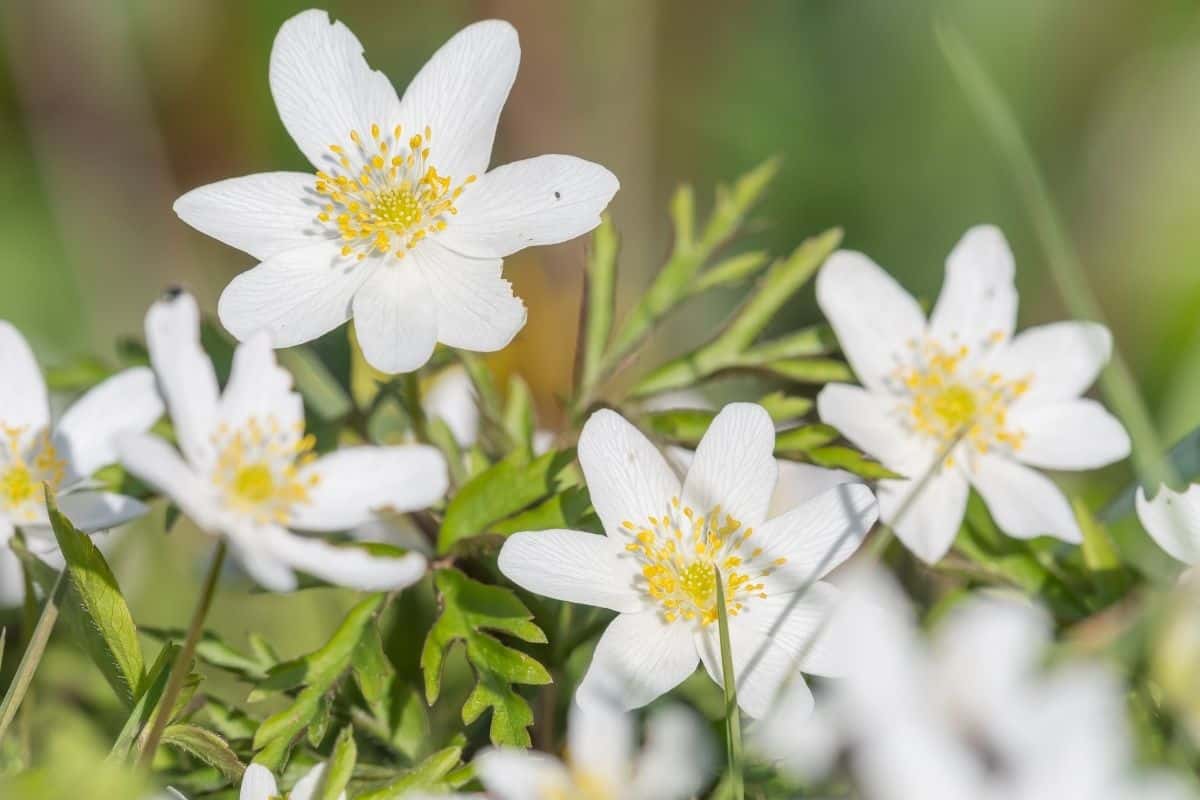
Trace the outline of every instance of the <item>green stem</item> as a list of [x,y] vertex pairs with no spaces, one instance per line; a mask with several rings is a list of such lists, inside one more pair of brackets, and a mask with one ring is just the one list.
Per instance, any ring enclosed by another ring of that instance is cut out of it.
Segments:
[[199,639],[215,593],[215,588],[226,553],[226,542],[222,537],[216,546],[210,567],[189,627],[184,644],[170,672],[168,681],[140,756],[139,764],[147,768],[151,765],[163,732],[170,720],[174,707],[190,669]]
[[743,759],[740,714],[736,691],[736,680],[730,640],[728,617],[722,576],[719,569],[714,566],[716,585],[719,635],[721,652],[725,705],[726,737],[728,768],[734,800],[744,800],[745,795],[742,765]]
[[37,621],[8,690],[0,706],[0,741],[2,741],[17,712],[29,688],[59,614],[59,607],[68,586],[64,571],[60,572]]
[[[1017,183],[1058,290],[1072,317],[1103,322],[1104,317],[1101,307],[1087,280],[1081,260],[1065,229],[1035,158],[1009,106],[985,69],[953,27],[942,23],[937,28],[938,39],[944,56],[986,131],[1007,160]],[[1151,416],[1130,369],[1115,346],[1109,364],[1100,377],[1100,387],[1113,410],[1125,426],[1133,443],[1132,459],[1139,478],[1153,488],[1162,483],[1178,484],[1178,477],[1165,452]]]

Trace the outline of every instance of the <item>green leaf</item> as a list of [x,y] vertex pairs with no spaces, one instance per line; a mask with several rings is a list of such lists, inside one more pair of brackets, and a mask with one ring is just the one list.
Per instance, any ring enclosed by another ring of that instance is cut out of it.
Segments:
[[689,289],[689,294],[699,294],[715,288],[737,285],[749,279],[761,269],[768,262],[769,256],[765,251],[751,251],[727,258],[703,272]]
[[113,374],[112,368],[102,360],[92,355],[83,355],[61,364],[46,368],[45,377],[47,386],[52,392],[81,393],[93,387]]
[[264,720],[255,733],[253,745],[257,753],[255,761],[274,771],[282,764],[291,746],[318,717],[321,712],[323,699],[352,666],[354,655],[385,596],[377,594],[366,598],[352,608],[326,644],[309,655],[278,665],[272,669],[268,678],[250,695],[254,698],[261,698],[271,692],[289,690],[300,686],[304,687],[286,707]]
[[531,746],[527,729],[533,722],[532,711],[524,698],[514,690],[511,684],[539,685],[551,682],[551,676],[540,663],[528,655],[505,645],[487,631],[504,633],[529,643],[546,643],[546,636],[532,621],[532,615],[511,590],[476,582],[457,570],[448,569],[436,572],[435,581],[442,603],[442,613],[429,631],[421,655],[427,701],[432,705],[440,695],[443,663],[448,649],[460,641],[465,645],[467,659],[476,671],[477,683],[462,710],[463,721],[470,724],[489,708],[493,711],[490,732],[491,741],[497,745]]
[[829,425],[821,424],[810,424],[796,427],[777,433],[776,438],[775,452],[779,455],[787,455],[806,454],[831,442],[838,438],[838,431]]
[[463,748],[455,746],[443,749],[432,754],[415,767],[384,786],[358,795],[355,800],[400,800],[411,791],[421,789],[443,789],[445,779],[461,762]]
[[513,443],[532,455],[532,442],[536,426],[533,396],[528,384],[518,374],[512,374],[509,379],[503,421],[504,427]]
[[162,736],[162,743],[172,746],[192,755],[218,770],[232,783],[240,783],[245,766],[225,741],[217,734],[201,727],[189,724],[175,724],[165,727]]
[[395,682],[396,671],[384,652],[382,640],[377,625],[367,625],[352,656],[352,669],[355,680],[363,697],[376,717],[387,723],[391,705],[391,697]]
[[[240,652],[226,642],[215,633],[207,630],[202,633],[196,649],[196,657],[205,663],[222,669],[251,681],[256,681],[266,678],[270,669],[275,665],[276,661],[262,658],[261,654],[248,655]],[[139,632],[159,642],[174,641],[182,641],[186,633],[180,629],[164,629],[152,627],[142,627]]]
[[557,490],[558,486],[557,476],[570,464],[574,457],[573,451],[551,451],[531,461],[527,461],[524,453],[517,451],[483,472],[464,485],[449,503],[438,535],[438,553],[444,554],[461,539],[489,532],[492,524],[525,508]]
[[647,428],[659,437],[680,444],[694,448],[703,436],[715,416],[715,412],[704,409],[671,409],[652,412],[643,416],[643,421]]
[[144,666],[136,628],[118,584],[103,556],[88,536],[80,531],[58,510],[51,492],[46,491],[47,512],[57,541],[65,559],[72,590],[65,602],[76,601],[85,619],[83,645],[119,697],[131,706],[138,695],[143,678]]
[[326,770],[314,795],[314,800],[337,800],[347,787],[352,776],[357,758],[357,748],[354,738],[353,726],[347,725],[338,736]]
[[649,373],[634,386],[631,396],[639,398],[692,386],[724,371],[736,369],[765,369],[796,379],[808,379],[823,374],[840,375],[829,360],[784,358],[784,354],[824,352],[828,345],[827,334],[820,328],[799,332],[783,339],[762,345],[762,352],[752,349],[755,340],[783,305],[812,275],[841,242],[842,232],[836,228],[803,241],[789,256],[776,262],[747,299],[726,324],[716,338],[694,351],[667,363]]
[[581,342],[579,347],[581,386],[587,388],[594,386],[600,370],[603,354],[611,332],[615,307],[616,261],[619,245],[619,238],[610,215],[606,213],[601,216],[601,223],[591,234],[587,255],[584,292],[584,316]]
[[517,532],[567,528],[568,529],[603,532],[598,519],[592,511],[590,499],[586,489],[581,486],[572,486],[529,509],[492,525],[492,532],[505,536]]
[[775,422],[780,424],[787,423],[802,417],[811,410],[813,403],[811,399],[803,397],[790,396],[781,391],[777,391],[760,398],[758,402],[768,413]]
[[863,454],[851,448],[838,445],[831,445],[812,449],[805,454],[813,464],[832,469],[843,469],[869,480],[902,478],[903,476],[890,470]]
[[799,383],[822,384],[833,382],[847,382],[853,380],[853,375],[848,366],[842,362],[832,359],[814,359],[784,359],[763,364],[763,368],[772,374]]
[[145,688],[139,695],[111,751],[112,757],[122,759],[128,757],[130,750],[158,706],[167,685],[170,669],[179,653],[180,646],[173,643],[167,643],[160,650],[143,683]]

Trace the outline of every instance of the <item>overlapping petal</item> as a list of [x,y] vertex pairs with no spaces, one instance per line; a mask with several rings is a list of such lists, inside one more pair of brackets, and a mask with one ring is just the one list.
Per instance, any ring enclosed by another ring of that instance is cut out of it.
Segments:
[[499,557],[498,566],[505,576],[525,589],[547,597],[606,608],[620,612],[632,613],[642,611],[646,604],[634,585],[639,567],[618,542],[608,537],[571,530],[548,530],[513,534],[507,539]]
[[179,293],[157,301],[148,312],[145,322],[146,338],[152,365],[173,424],[180,447],[186,459],[193,464],[208,464],[211,460],[211,444],[209,437],[217,422],[218,386],[212,363],[200,345],[200,317],[196,301],[190,294]]
[[321,210],[321,197],[314,191],[315,180],[312,174],[289,172],[273,172],[228,179],[196,188],[179,197],[174,204],[175,213],[191,227],[228,245],[251,255],[262,261],[287,250],[317,243],[327,235],[315,218]]
[[1038,472],[1005,457],[985,454],[977,459],[972,481],[999,527],[1011,536],[1027,539],[1042,535],[1049,535],[1071,543],[1082,542],[1082,534],[1069,503],[1063,494],[1050,479]]
[[146,432],[165,411],[153,372],[147,368],[132,368],[111,377],[94,387],[69,408],[57,425],[54,434],[54,443],[60,457],[67,462],[69,470],[68,480],[90,476],[95,470],[118,461],[116,442],[122,434]]
[[726,406],[714,419],[698,446],[683,485],[683,504],[706,516],[719,506],[722,513],[733,517],[745,526],[754,527],[765,521],[779,472],[774,458],[775,431],[771,418],[761,406],[749,403],[735,403]]
[[598,642],[591,665],[577,691],[577,702],[615,704],[624,709],[633,709],[643,706],[676,686],[694,672],[699,659],[690,626],[666,623],[658,611],[651,610],[633,614],[620,614],[608,627]]
[[376,368],[387,373],[411,372],[424,365],[432,354],[437,342],[438,314],[429,285],[418,268],[411,264],[389,265],[378,269],[353,298],[353,310],[357,340],[367,361]]
[[438,241],[430,241],[413,251],[412,258],[423,276],[436,311],[436,339],[449,346],[480,352],[492,352],[504,348],[524,325],[527,317],[523,302],[514,296],[511,284],[502,277],[502,262],[497,258],[469,258],[444,248]]

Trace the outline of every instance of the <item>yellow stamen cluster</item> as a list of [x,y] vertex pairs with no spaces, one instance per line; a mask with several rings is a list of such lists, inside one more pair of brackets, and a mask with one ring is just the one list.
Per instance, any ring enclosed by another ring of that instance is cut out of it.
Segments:
[[576,769],[572,766],[571,773],[571,786],[565,788],[555,785],[541,788],[538,793],[538,800],[616,800],[618,795],[611,781],[602,776]]
[[622,526],[633,539],[624,548],[642,563],[642,589],[662,607],[664,619],[669,622],[682,620],[708,626],[717,620],[717,569],[722,579],[727,613],[732,616],[739,614],[752,597],[766,598],[765,584],[759,581],[787,562],[783,557],[761,564],[762,550],[747,544],[755,532],[716,506],[705,516],[673,499],[662,517],[651,516],[644,522],[623,521]]
[[456,186],[450,176],[441,175],[430,162],[432,130],[428,127],[405,140],[399,124],[388,131],[373,123],[367,136],[354,129],[349,135],[350,145],[330,144],[330,168],[316,172],[315,190],[326,201],[317,217],[319,223],[336,231],[343,243],[341,255],[362,260],[373,254],[391,254],[399,260],[423,239],[446,228],[448,216],[457,214],[456,201],[477,176],[471,175]]
[[0,507],[15,521],[38,521],[44,514],[43,483],[49,484],[52,490],[60,486],[65,476],[65,462],[60,459],[47,431],[43,430],[29,441],[25,441],[26,427],[12,427],[0,425]]
[[[1007,379],[999,373],[984,368],[982,359],[971,359],[971,349],[964,344],[948,349],[935,341],[913,344],[915,357],[910,365],[898,370],[898,379],[907,396],[903,403],[904,419],[910,429],[945,446],[961,435],[973,452],[984,454],[997,447],[1016,452],[1024,445],[1025,433],[1009,425],[1008,414],[1010,406],[1029,389],[1029,379]],[[946,467],[954,464],[953,456],[947,456]],[[990,342],[999,341],[994,334]]]
[[317,484],[318,475],[300,477],[300,469],[313,459],[314,436],[303,434],[303,424],[285,428],[272,416],[263,421],[251,416],[242,426],[235,429],[223,424],[212,436],[217,455],[212,477],[231,509],[258,522],[288,524],[295,506],[309,501],[309,491]]

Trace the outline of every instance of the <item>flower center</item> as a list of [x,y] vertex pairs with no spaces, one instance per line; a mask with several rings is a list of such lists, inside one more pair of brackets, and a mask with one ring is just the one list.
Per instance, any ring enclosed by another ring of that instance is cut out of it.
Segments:
[[56,491],[65,477],[65,463],[58,455],[47,432],[43,431],[28,442],[24,439],[25,427],[0,426],[0,508],[17,521],[35,521],[41,517],[44,511],[44,502],[41,484],[46,483]]
[[339,166],[316,172],[316,190],[326,201],[317,217],[318,221],[342,240],[342,256],[363,260],[371,254],[391,254],[400,259],[423,239],[446,228],[448,217],[457,213],[455,203],[466,187],[477,179],[473,174],[456,186],[452,178],[440,174],[431,162],[432,130],[428,127],[404,141],[399,124],[388,133],[377,124],[371,124],[369,139],[355,130],[349,133],[350,146],[331,145],[332,160]]
[[625,520],[621,525],[634,539],[625,546],[642,564],[642,590],[662,607],[665,621],[695,621],[705,627],[718,619],[717,589],[719,572],[728,615],[736,616],[753,597],[766,598],[765,584],[759,581],[787,562],[785,558],[764,559],[762,549],[749,546],[753,530],[716,507],[707,515],[700,515],[674,497],[663,517],[650,516],[643,524]]
[[[1012,451],[1019,450],[1024,444],[1025,433],[1009,425],[1008,408],[1029,389],[1029,379],[1008,380],[1000,374],[971,364],[969,348],[964,345],[950,350],[930,340],[916,345],[912,363],[896,371],[905,398],[900,402],[900,416],[907,428],[945,447],[959,437],[968,444],[973,452],[986,453],[997,447]],[[955,460],[949,455],[944,465],[952,466]]]
[[566,788],[558,786],[544,787],[538,793],[538,800],[615,800],[617,793],[609,780],[601,776],[572,767],[570,771],[570,778],[571,786]]
[[317,475],[301,476],[300,469],[313,459],[312,449],[316,440],[310,435],[304,437],[302,425],[289,428],[283,426],[272,416],[263,421],[252,416],[237,430],[223,425],[212,435],[217,455],[211,478],[230,509],[257,522],[287,524],[296,505],[310,502],[309,491],[318,481]]

